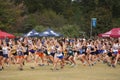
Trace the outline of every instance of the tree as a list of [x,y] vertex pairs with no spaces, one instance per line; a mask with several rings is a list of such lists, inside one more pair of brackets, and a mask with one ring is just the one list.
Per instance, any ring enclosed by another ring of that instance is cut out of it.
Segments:
[[23,17],[24,10],[23,7],[24,9],[23,4],[20,4],[16,6],[16,5],[13,4],[15,3],[10,0],[1,0],[0,3],[0,8],[1,6],[0,11],[0,21],[1,29],[7,31],[11,32],[15,32],[19,31],[19,27],[21,26],[17,26],[19,21],[20,23]]

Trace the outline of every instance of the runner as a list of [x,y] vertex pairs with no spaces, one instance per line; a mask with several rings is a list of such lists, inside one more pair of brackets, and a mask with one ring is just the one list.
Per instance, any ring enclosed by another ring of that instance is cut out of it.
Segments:
[[19,70],[23,70],[24,57],[24,50],[25,50],[23,46],[24,46],[24,44],[19,42],[18,40],[17,51],[17,62],[19,65]]
[[54,64],[52,70],[58,70],[57,65],[59,62],[60,60],[61,68],[63,68],[64,64],[64,57],[62,47],[62,43],[58,42],[60,43],[55,43],[57,44],[56,51],[54,58]]
[[67,47],[68,59],[71,63],[71,65],[72,67],[76,65],[76,63],[74,59],[74,54],[72,44],[71,46],[70,42],[68,42]]
[[3,42],[2,50],[3,52],[3,67],[6,62],[6,66],[9,66],[9,49],[10,51],[9,45],[5,42]]
[[3,59],[3,55],[2,46],[0,44],[0,71],[3,70],[3,65],[2,61]]

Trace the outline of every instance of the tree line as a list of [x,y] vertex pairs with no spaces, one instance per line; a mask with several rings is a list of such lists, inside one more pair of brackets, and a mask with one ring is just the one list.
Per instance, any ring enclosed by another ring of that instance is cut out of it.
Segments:
[[25,33],[33,29],[34,29],[40,32],[48,28],[50,28],[63,34],[66,36],[75,37],[82,36],[83,34],[83,33],[88,36],[89,36],[90,32],[91,18],[97,18],[97,24],[95,28],[93,28],[93,35],[98,35],[96,34],[102,33],[114,27],[119,27],[120,23],[120,1],[118,0],[75,0],[0,0],[0,29],[11,33],[15,33],[17,34],[21,33]]

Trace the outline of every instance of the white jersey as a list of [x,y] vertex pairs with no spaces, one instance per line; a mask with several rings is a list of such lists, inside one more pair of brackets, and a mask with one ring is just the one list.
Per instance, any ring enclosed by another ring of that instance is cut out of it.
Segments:
[[57,51],[56,56],[63,56],[62,51],[61,53],[61,48],[59,48],[61,47],[57,48]]
[[50,50],[51,49],[50,53],[51,52],[54,52],[55,50],[55,46],[51,46]]
[[76,46],[78,48],[80,45],[78,42]]
[[8,54],[8,47],[2,47],[3,54]]
[[91,49],[92,45],[90,43],[89,45],[88,43],[87,48]]
[[21,51],[22,52],[23,51],[21,46],[18,45],[17,48],[17,52]]
[[119,46],[118,44],[113,44],[113,48],[112,46],[113,52],[118,52]]

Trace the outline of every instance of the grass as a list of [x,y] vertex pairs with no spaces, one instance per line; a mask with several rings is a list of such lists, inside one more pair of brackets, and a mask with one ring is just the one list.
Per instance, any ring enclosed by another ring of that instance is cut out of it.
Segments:
[[53,66],[52,65],[48,66],[40,67],[39,66],[37,67],[33,70],[30,69],[31,63],[24,65],[24,70],[22,71],[20,71],[17,69],[18,65],[12,65],[9,67],[4,67],[6,68],[2,71],[0,71],[0,80],[120,80],[120,65],[116,65],[118,66],[116,68],[108,67],[107,65],[100,63],[99,63],[92,67],[84,66],[79,63],[78,64],[75,68],[70,67],[70,65],[66,65],[64,69],[56,71],[52,71],[49,69]]

